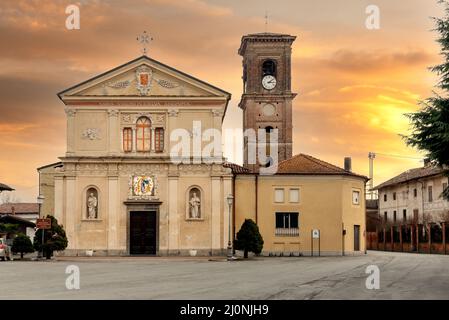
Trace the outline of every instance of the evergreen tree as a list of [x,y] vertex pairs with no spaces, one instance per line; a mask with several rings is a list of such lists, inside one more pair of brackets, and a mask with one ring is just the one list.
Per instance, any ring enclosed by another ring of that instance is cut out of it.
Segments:
[[[421,109],[415,113],[407,114],[411,122],[412,131],[411,135],[405,137],[407,144],[417,148],[426,152],[429,159],[435,164],[445,169],[445,173],[449,178],[449,2],[446,0],[439,0],[445,7],[445,16],[442,18],[433,18],[436,23],[436,30],[440,35],[437,41],[441,47],[441,54],[444,59],[443,63],[430,68],[431,71],[436,73],[440,78],[437,87],[442,92],[438,93],[434,92],[433,96],[426,99],[420,103]],[[449,200],[449,187],[443,191],[444,198]]]
[[248,258],[248,252],[252,252],[258,255],[262,250],[264,242],[257,225],[253,220],[249,219],[245,219],[244,223],[242,225],[240,230],[237,234],[237,238],[234,242],[234,248],[237,250],[244,250],[244,258]]
[[7,223],[0,223],[0,233],[5,233],[8,235],[6,236],[17,233],[19,229],[19,225],[15,224]]
[[46,219],[51,219],[51,228],[43,230],[39,229],[35,234],[33,242],[36,251],[42,251],[42,233],[44,230],[44,243],[43,247],[44,255],[47,259],[50,259],[54,251],[63,251],[67,247],[68,243],[67,237],[62,225],[59,225],[57,219],[51,215],[47,215]]
[[21,257],[22,260],[23,258],[24,253],[31,253],[35,251],[33,247],[33,245],[30,238],[27,235],[20,233],[14,238],[12,248],[12,252],[20,253]]

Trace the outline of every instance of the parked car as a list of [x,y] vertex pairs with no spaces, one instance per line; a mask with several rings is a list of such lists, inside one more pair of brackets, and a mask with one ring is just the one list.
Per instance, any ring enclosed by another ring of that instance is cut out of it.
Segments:
[[13,260],[11,249],[11,247],[9,246],[4,238],[0,238],[0,259],[4,261],[7,259],[8,260]]

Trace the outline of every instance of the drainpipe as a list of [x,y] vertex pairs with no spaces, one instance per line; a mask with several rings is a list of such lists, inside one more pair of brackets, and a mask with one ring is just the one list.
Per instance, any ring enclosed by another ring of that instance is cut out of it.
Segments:
[[256,172],[255,177],[255,223],[258,224],[258,175]]

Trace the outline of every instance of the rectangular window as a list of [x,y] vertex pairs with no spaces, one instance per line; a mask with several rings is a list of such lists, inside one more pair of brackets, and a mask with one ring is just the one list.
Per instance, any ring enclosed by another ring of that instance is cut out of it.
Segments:
[[442,192],[443,192],[447,189],[448,185],[448,183],[443,183],[442,186],[442,190],[443,188]]
[[131,152],[132,150],[133,133],[131,128],[124,128],[123,131],[123,151],[126,152]]
[[155,131],[155,151],[158,152],[163,152],[164,148],[164,129],[162,128],[156,128]]
[[428,186],[428,201],[431,202],[433,201],[433,188],[432,186]]
[[397,213],[395,210],[393,213],[393,221],[396,222],[397,218]]
[[387,212],[384,212],[384,222],[387,222],[388,216]]
[[407,220],[407,210],[405,209],[403,209],[403,222],[406,222]]
[[280,236],[299,236],[299,213],[295,212],[276,212],[276,228],[275,235]]
[[414,198],[418,197],[417,196],[417,190],[415,187],[414,192]]
[[396,192],[393,192],[393,200],[396,200]]
[[284,201],[284,189],[278,188],[279,189],[275,189],[275,202],[278,203],[283,203]]
[[384,197],[384,202],[388,201],[387,200],[387,195],[385,192]]
[[402,196],[403,200],[407,200],[408,198],[408,191],[404,190],[403,192],[402,190]]
[[353,191],[352,194],[352,203],[355,205],[359,205],[360,203],[360,192],[358,191]]
[[414,209],[413,212],[413,219],[415,223],[418,221],[419,214],[419,210],[418,209]]
[[276,215],[276,228],[298,228],[298,213],[281,213],[277,212]]
[[298,203],[299,201],[299,189],[290,189],[289,192],[289,201],[292,203]]

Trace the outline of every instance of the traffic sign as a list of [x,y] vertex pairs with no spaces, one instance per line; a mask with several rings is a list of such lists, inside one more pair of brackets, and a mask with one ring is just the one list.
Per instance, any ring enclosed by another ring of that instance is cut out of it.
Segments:
[[39,229],[50,229],[51,227],[51,219],[47,218],[43,219],[37,219],[36,222],[36,227]]

